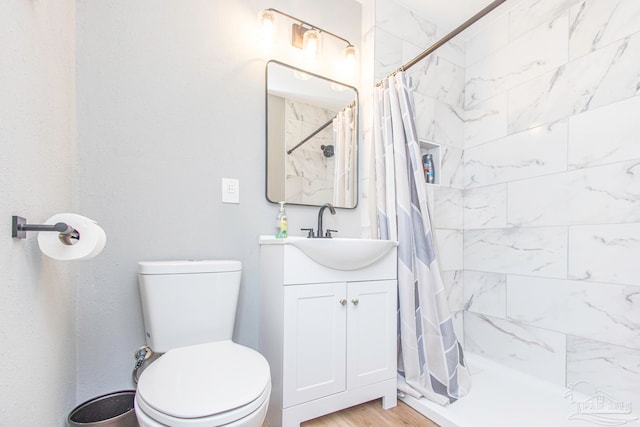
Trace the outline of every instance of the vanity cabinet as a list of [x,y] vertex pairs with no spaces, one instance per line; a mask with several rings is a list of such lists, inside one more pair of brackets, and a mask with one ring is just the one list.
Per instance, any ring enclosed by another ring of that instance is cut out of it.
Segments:
[[267,419],[271,427],[284,426],[299,426],[300,422],[364,402],[382,397],[385,409],[396,406],[397,308],[396,247],[379,260],[368,266],[354,270],[337,270],[318,264],[290,244],[261,244],[260,302],[260,352],[268,359],[271,369],[272,392]]

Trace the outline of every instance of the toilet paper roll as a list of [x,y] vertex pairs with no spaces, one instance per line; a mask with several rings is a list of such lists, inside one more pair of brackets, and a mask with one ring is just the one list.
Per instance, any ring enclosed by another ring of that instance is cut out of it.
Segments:
[[77,230],[79,234],[79,238],[76,244],[70,245],[64,244],[59,238],[59,233],[47,231],[39,232],[37,238],[39,247],[44,254],[57,260],[74,260],[89,259],[94,257],[102,251],[106,242],[106,235],[103,229],[94,221],[81,215],[70,213],[61,213],[53,216],[44,223],[53,225],[59,222],[63,222]]

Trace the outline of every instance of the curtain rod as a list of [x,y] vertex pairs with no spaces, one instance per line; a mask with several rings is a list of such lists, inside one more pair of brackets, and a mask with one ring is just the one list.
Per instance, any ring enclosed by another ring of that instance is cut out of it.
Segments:
[[[411,60],[387,76],[392,76],[413,66],[420,62],[423,59],[438,49],[486,15],[506,1],[507,0],[495,0],[485,7],[462,24],[449,33]],[[381,85],[382,81],[377,83],[377,86]]]

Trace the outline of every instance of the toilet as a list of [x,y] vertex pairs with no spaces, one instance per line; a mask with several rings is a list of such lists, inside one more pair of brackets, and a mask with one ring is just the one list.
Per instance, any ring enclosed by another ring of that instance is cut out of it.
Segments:
[[143,371],[139,379],[134,406],[140,427],[208,427],[224,425],[230,427],[260,427],[265,419],[271,390],[270,370],[266,359],[256,351],[232,342],[233,331],[241,277],[241,265],[240,261],[213,260],[209,261],[183,261],[139,262],[138,273],[147,343],[155,353],[164,353]]

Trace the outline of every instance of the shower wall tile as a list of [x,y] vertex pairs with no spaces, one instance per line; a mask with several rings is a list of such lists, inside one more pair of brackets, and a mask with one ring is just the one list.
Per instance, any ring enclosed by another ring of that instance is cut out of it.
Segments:
[[436,101],[435,108],[435,125],[433,141],[439,144],[443,144],[462,149],[464,144],[464,130],[465,122],[463,117],[464,113],[462,109],[457,107],[440,101]]
[[447,294],[447,298],[450,311],[454,312],[458,312],[464,309],[464,299],[463,292],[464,276],[462,270],[457,270],[455,271],[443,271],[441,275]]
[[442,271],[463,270],[463,234],[462,230],[439,229],[434,229],[434,234],[439,266]]
[[465,269],[469,270],[548,277],[566,278],[567,266],[567,243],[568,233],[566,227],[537,227],[533,228],[517,228],[474,230],[465,230],[464,237],[464,263]]
[[569,280],[548,279],[518,276],[508,276],[507,281],[507,315],[509,319],[535,326],[580,337],[593,339],[640,350],[640,288],[637,287]]
[[610,0],[606,1],[596,0],[582,0],[570,9],[570,34],[569,53],[571,59],[579,57],[640,31],[640,3],[636,0]]
[[487,100],[473,105],[465,110],[464,137],[464,147],[469,148],[483,143],[489,141],[507,136],[507,93],[505,92]]
[[464,185],[463,150],[458,148],[443,145],[441,148],[441,163],[440,184],[444,186],[460,189],[462,189]]
[[465,310],[475,313],[499,318],[506,319],[506,275],[498,273],[492,273],[473,271],[464,271],[464,288],[463,297]]
[[419,15],[407,8],[391,0],[379,0],[375,2],[376,4],[376,28],[381,29],[398,37],[404,40],[410,41],[419,46],[429,46],[437,41],[436,25],[427,19]]
[[[440,57],[460,67],[465,67],[465,40],[461,37],[455,37],[440,48],[434,53]],[[448,34],[437,28],[437,40],[441,39]],[[422,47],[419,53],[426,48]],[[416,55],[415,55],[408,59],[413,59]]]
[[429,56],[408,70],[406,74],[412,78],[415,90],[420,93],[450,105],[455,108],[462,108],[464,97],[464,81],[465,69],[437,56]]
[[620,401],[632,402],[632,407],[636,413],[640,405],[640,350],[636,350],[578,337],[567,336],[567,386],[581,382],[586,382],[614,398]]
[[402,47],[403,43],[402,39],[381,29],[376,29],[374,39],[375,37],[375,50],[374,77],[377,82],[383,79],[388,75],[397,69],[402,62]]
[[574,116],[569,119],[569,131],[568,160],[569,168],[579,168],[640,158],[640,120],[636,120],[640,109],[640,95]]
[[568,127],[566,122],[557,122],[550,125],[532,129],[528,131],[515,134],[465,150],[464,175],[465,188],[469,188],[516,180],[565,171],[566,167],[567,145],[567,131]]
[[540,25],[553,20],[564,13],[569,8],[581,0],[522,0],[515,5],[509,12],[509,22],[510,40],[514,40]]
[[[581,226],[570,227],[569,234],[568,278],[586,281],[604,282],[631,285],[636,287],[636,292],[640,292],[640,223],[624,224]],[[640,307],[636,307],[638,311],[640,314]]]
[[488,57],[508,44],[509,39],[508,35],[509,31],[508,13],[504,13],[497,17],[487,16],[470,28],[465,31],[466,40],[465,45],[465,62],[467,68]]
[[568,61],[568,12],[552,21],[539,26],[485,59],[471,66],[466,68],[465,101],[465,106],[469,106],[492,97],[498,93],[506,91],[533,78],[555,69]]
[[640,160],[635,160],[596,167],[576,170],[569,172],[508,183],[508,226],[538,226],[640,222]]
[[465,335],[465,349],[483,356],[512,368],[555,384],[564,386],[565,380],[565,358],[566,344],[564,335],[518,323],[487,316],[474,314],[467,311],[464,315]]
[[429,188],[433,193],[433,208],[432,227],[436,228],[463,229],[463,191],[459,189],[430,185]]
[[506,227],[507,212],[507,184],[497,184],[497,185],[468,189],[464,191],[464,202],[463,217],[465,229],[490,228],[502,228]]
[[632,36],[604,47],[558,68],[544,75],[512,89],[509,93],[509,103],[508,126],[509,132],[515,132],[544,124],[628,98],[640,93],[640,74],[637,70],[637,59],[640,55],[640,32]]
[[433,141],[435,133],[436,105],[436,100],[419,93],[414,92],[414,102],[416,118],[416,130],[418,138],[424,140]]

